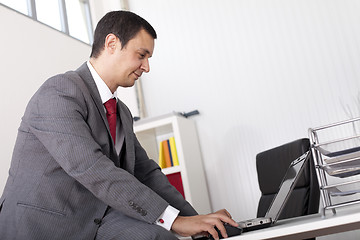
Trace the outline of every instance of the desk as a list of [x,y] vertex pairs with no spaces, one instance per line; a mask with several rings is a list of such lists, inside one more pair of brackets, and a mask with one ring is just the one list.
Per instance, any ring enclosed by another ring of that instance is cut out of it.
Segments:
[[279,239],[288,240],[303,239],[337,233],[360,229],[360,206],[357,205],[337,208],[337,212],[334,216],[331,211],[327,211],[324,218],[319,214],[310,215],[289,219],[280,220],[275,225],[268,228],[244,233],[241,235],[228,238],[230,240],[240,240],[244,239],[248,240],[271,239]]

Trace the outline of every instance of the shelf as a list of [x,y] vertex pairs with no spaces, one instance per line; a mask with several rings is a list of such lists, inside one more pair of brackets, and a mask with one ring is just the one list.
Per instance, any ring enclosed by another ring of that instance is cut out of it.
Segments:
[[155,117],[149,118],[140,119],[134,123],[134,130],[136,133],[144,131],[152,131],[156,130],[157,134],[162,134],[162,132],[168,132],[172,130],[171,127],[172,121],[173,123],[174,118],[179,117],[181,117],[181,115],[174,112],[172,113],[163,115]]
[[195,123],[193,120],[185,118],[180,114],[174,112],[172,113],[156,117],[138,120],[134,124],[134,131],[140,143],[146,151],[149,157],[158,163],[159,156],[159,144],[164,140],[174,137],[179,165],[161,169],[162,171],[167,176],[169,180],[193,207],[201,214],[206,214],[211,212],[210,202],[202,161],[201,153]]
[[177,172],[181,172],[182,168],[181,170],[181,166],[172,166],[174,167],[163,168],[162,171],[165,175],[172,174]]

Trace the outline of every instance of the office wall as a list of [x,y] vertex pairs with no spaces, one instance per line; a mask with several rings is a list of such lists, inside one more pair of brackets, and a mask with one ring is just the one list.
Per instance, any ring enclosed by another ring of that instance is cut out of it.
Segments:
[[0,44],[1,59],[0,60],[1,91],[0,98],[1,119],[0,130],[1,135],[0,142],[0,150],[1,154],[0,167],[0,193],[3,189],[7,178],[13,148],[18,128],[27,103],[30,98],[41,84],[49,77],[55,74],[76,68],[87,59],[90,53],[90,46],[79,41],[71,38],[61,33],[12,10],[0,5],[0,27],[1,31]]
[[[260,193],[258,187],[254,156],[259,152],[299,138],[306,137],[308,128],[343,120],[353,116],[360,116],[358,102],[360,79],[360,2],[355,0],[178,0],[169,1],[152,0],[130,0],[129,8],[145,18],[154,26],[158,33],[153,57],[150,61],[151,71],[142,78],[145,102],[149,116],[155,116],[174,111],[190,111],[197,108],[201,114],[193,118],[197,123],[203,158],[213,210],[228,208],[235,219],[247,219],[255,216]],[[353,233],[349,235],[331,236],[335,239],[357,239]]]

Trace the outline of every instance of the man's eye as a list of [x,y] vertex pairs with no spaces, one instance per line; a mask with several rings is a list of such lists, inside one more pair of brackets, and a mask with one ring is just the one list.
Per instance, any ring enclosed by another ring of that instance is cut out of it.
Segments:
[[145,54],[139,54],[140,58],[143,58],[141,59],[145,58]]

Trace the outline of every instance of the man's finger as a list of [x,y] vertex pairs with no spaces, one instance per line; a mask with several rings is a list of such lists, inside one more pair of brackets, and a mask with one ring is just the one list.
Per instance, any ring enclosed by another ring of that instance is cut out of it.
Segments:
[[215,229],[214,227],[210,226],[208,230],[207,231],[215,240],[219,239],[219,237],[218,233]]
[[223,223],[218,223],[216,226],[217,228],[220,232],[223,238],[227,238],[228,236],[225,228]]

